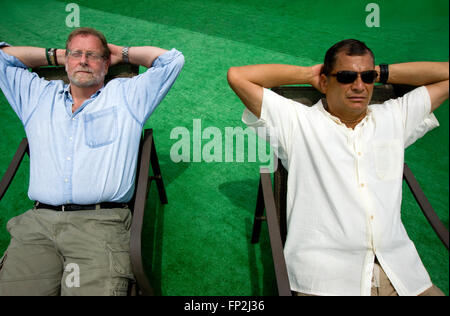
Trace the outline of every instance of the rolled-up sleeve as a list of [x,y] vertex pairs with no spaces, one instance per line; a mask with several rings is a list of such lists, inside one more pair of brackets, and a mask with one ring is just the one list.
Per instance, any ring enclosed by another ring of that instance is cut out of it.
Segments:
[[174,48],[158,57],[153,63],[151,67],[144,73],[127,80],[123,81],[123,86],[129,108],[133,116],[143,124],[153,112],[171,88],[179,74],[184,64],[184,55]]
[[406,148],[425,135],[429,131],[439,126],[439,122],[433,113],[430,113],[431,105],[431,100],[426,87],[422,86],[409,92],[402,97],[388,101],[387,103],[390,103],[390,106],[396,106],[400,111],[403,123],[404,133],[404,147]]
[[[38,77],[37,74],[30,72],[27,67],[17,58],[6,53],[0,49],[0,88],[11,106],[23,123],[25,123],[27,119],[32,112],[36,104],[36,98],[48,82]],[[0,47],[11,46],[4,42],[0,42]]]
[[290,99],[284,97],[268,89],[264,88],[263,91],[263,97],[261,109],[261,114],[259,119],[247,109],[245,109],[241,120],[249,127],[253,127],[258,135],[267,141],[268,141],[279,158],[283,160],[287,159],[287,154],[291,149],[294,121],[305,115],[300,113],[304,110],[305,106]]

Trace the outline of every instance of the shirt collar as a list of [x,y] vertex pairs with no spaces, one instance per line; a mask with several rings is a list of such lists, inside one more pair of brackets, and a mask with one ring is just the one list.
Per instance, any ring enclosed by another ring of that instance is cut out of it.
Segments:
[[72,112],[72,108],[73,100],[72,96],[70,92],[70,84],[65,84],[63,88],[59,91],[60,94],[64,96],[64,102],[66,109],[67,112],[70,117],[72,117],[76,115],[85,108],[86,105],[91,102],[102,92],[105,86],[104,84],[99,90],[98,90],[87,100],[74,112]]
[[[70,84],[65,84],[61,90],[57,92],[60,92],[58,93],[63,94],[68,98],[72,99],[70,92]],[[90,98],[94,98],[98,96],[103,90],[105,86],[104,84],[100,89],[95,92]]]
[[[339,118],[331,114],[326,110],[324,106],[323,99],[320,99],[316,105],[321,112],[327,117],[337,124],[343,126],[346,128],[348,127],[343,123],[341,121]],[[357,124],[355,128],[359,126],[361,126],[362,127],[365,123],[367,121],[371,118],[372,114],[372,110],[370,104],[367,108],[367,112],[365,117]]]

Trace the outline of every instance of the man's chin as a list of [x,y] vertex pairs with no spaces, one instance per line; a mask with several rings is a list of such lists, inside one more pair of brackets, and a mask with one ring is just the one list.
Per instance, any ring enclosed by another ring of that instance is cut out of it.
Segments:
[[364,100],[349,100],[347,101],[347,105],[351,108],[358,109],[362,109],[367,107],[369,102],[368,101],[367,99],[362,99]]
[[78,87],[83,88],[91,87],[97,85],[97,83],[89,81],[90,82],[83,82],[75,81],[71,81],[71,85],[72,84]]
[[71,84],[72,84],[78,87],[83,88],[91,87],[99,85],[102,81],[101,79],[82,80],[80,80],[76,78],[69,78]]

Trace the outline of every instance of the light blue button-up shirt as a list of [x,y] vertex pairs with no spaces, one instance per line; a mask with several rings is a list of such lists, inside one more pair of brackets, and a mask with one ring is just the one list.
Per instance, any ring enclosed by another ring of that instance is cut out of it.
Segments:
[[[69,204],[90,204],[102,202],[128,202],[133,196],[139,144],[143,125],[167,93],[184,65],[184,58],[180,51],[172,49],[156,59],[151,67],[144,73],[134,77],[113,79],[84,102],[81,107],[72,113],[73,100],[68,85],[59,80],[53,81],[44,80],[28,70],[26,66],[16,58],[7,54],[0,50],[0,87],[12,107],[22,122],[29,142],[30,154],[30,178],[28,195],[30,199],[53,205]],[[0,47],[8,45],[0,42]]]

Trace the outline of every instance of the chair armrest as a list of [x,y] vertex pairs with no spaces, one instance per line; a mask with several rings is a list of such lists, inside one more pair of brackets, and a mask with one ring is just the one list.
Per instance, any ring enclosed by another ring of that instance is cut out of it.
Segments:
[[292,296],[289,281],[286,264],[283,251],[283,247],[280,230],[280,225],[276,209],[270,174],[268,169],[261,169],[260,174],[260,181],[262,188],[264,203],[266,210],[266,218],[268,226],[269,236],[277,283],[278,291],[280,296]]
[[447,249],[449,249],[449,232],[445,226],[440,220],[436,213],[429,202],[412,172],[405,162],[404,167],[403,176],[421,209],[427,219],[432,227]]
[[153,294],[153,290],[147,277],[144,269],[142,260],[141,241],[142,230],[144,214],[147,197],[149,182],[149,172],[151,151],[153,139],[153,134],[151,129],[144,131],[144,138],[142,144],[139,162],[137,178],[136,194],[134,202],[131,230],[130,243],[130,250],[131,262],[134,275],[139,288],[143,295],[149,296]]

